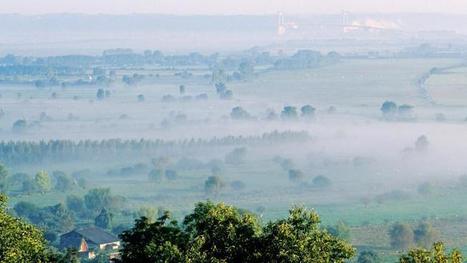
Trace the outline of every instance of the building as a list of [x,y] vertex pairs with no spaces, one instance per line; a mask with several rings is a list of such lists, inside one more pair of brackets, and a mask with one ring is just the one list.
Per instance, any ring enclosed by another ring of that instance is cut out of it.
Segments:
[[117,237],[110,233],[100,228],[94,227],[89,227],[87,228],[76,229],[68,233],[64,234],[60,236],[60,249],[72,248],[77,250],[81,257],[89,259],[95,258],[97,253],[107,251],[112,259],[118,256],[118,250],[120,247],[120,241]]

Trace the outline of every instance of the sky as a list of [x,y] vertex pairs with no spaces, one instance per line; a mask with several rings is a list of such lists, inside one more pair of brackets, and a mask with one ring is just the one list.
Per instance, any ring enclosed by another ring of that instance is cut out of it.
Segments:
[[279,11],[291,14],[341,13],[343,10],[351,12],[378,12],[382,13],[397,12],[445,13],[467,14],[467,0],[201,0],[200,0],[0,0],[0,13],[38,14],[53,13],[76,13],[99,14],[121,14],[146,13],[188,15],[195,14],[273,14]]

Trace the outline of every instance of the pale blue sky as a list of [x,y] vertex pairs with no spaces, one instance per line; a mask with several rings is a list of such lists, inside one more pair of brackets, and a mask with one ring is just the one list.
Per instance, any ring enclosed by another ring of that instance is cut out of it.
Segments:
[[42,14],[47,13],[93,13],[117,14],[140,13],[187,14],[271,14],[281,10],[287,13],[299,13],[303,14],[320,13],[337,13],[343,10],[354,12],[425,12],[448,13],[458,13],[467,14],[467,0],[0,0],[0,13]]

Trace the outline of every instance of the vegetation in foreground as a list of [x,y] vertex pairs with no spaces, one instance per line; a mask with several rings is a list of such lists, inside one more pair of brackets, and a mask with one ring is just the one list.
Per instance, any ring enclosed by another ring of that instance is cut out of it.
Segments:
[[[256,216],[248,212],[222,203],[218,204],[207,202],[197,204],[193,212],[185,217],[182,223],[173,220],[168,212],[158,219],[143,217],[137,220],[133,228],[123,232],[120,236],[123,242],[121,253],[121,262],[324,262],[347,262],[355,256],[355,250],[347,241],[332,235],[320,226],[319,216],[313,211],[298,207],[290,210],[288,217],[262,225]],[[33,226],[10,215],[7,210],[7,197],[0,194],[0,263],[19,262],[80,262],[77,254],[72,251],[66,251],[62,254],[53,251],[47,244],[40,230]],[[463,262],[462,254],[456,250],[446,254],[443,243],[435,243],[431,250],[421,249],[414,249],[401,256],[399,262],[404,263],[458,263]],[[362,251],[356,262],[378,262],[378,255],[370,251]],[[97,257],[94,262],[100,262],[105,257]]]

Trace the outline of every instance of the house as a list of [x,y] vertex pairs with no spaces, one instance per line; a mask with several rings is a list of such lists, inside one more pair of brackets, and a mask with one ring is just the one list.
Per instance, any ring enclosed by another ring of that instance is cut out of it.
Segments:
[[76,229],[68,233],[64,234],[60,236],[60,249],[72,248],[77,250],[81,257],[89,259],[95,258],[97,253],[107,251],[112,259],[118,256],[118,250],[120,247],[120,241],[117,237],[110,233],[100,228],[94,227],[89,227],[87,228]]

